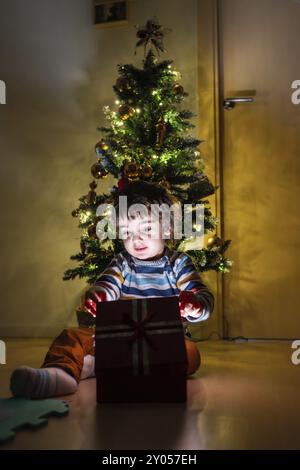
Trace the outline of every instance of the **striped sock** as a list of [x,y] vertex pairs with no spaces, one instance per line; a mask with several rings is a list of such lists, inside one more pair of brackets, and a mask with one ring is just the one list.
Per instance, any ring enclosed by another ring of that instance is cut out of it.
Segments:
[[27,366],[23,366],[14,370],[11,376],[10,385],[10,390],[15,397],[34,398],[44,398],[63,395],[73,393],[76,391],[78,386],[76,381],[70,374],[59,368],[45,368],[35,369]]

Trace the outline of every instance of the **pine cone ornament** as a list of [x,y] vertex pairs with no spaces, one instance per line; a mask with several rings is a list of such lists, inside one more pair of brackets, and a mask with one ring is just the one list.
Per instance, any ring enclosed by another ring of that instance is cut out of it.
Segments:
[[96,239],[97,238],[96,227],[95,225],[92,225],[88,227],[88,233],[89,237]]
[[126,120],[132,116],[134,112],[133,108],[126,104],[124,104],[119,107],[119,113],[122,119],[125,120]]
[[123,174],[127,179],[132,180],[138,179],[140,170],[139,169],[139,165],[134,161],[128,161],[130,162],[126,162],[123,169]]
[[145,179],[152,177],[153,171],[152,167],[148,164],[143,164],[140,169],[140,176]]
[[115,85],[117,89],[121,92],[125,90],[130,89],[130,85],[129,81],[125,78],[124,77],[120,77],[116,80],[116,84]]
[[90,190],[87,196],[87,200],[88,204],[95,204],[96,200],[96,192],[91,190],[91,192]]
[[97,183],[94,181],[92,181],[89,185],[89,186],[91,190],[95,190],[97,187]]
[[156,139],[156,145],[157,147],[161,147],[164,141],[166,133],[166,124],[162,118],[160,118],[160,119],[156,125],[157,138]]

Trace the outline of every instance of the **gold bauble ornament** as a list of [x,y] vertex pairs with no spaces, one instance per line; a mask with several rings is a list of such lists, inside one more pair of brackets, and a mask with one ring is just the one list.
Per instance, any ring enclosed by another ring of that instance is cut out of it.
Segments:
[[183,89],[182,85],[178,84],[175,84],[174,87],[174,91],[176,95],[182,95],[184,92],[184,87]]
[[102,165],[98,162],[94,164],[93,164],[91,168],[91,173],[93,177],[97,179],[104,178],[108,175],[108,173],[106,169],[104,169]]
[[220,238],[215,235],[216,236],[210,237],[207,241],[207,247],[211,248],[214,247],[221,247],[222,245],[222,239]]
[[148,164],[143,164],[140,169],[140,175],[144,178],[150,178],[152,176],[153,172],[153,171],[152,167]]
[[75,218],[79,216],[79,211],[80,213],[79,209],[74,209],[71,214],[73,214],[71,215]]
[[208,237],[207,243],[207,247],[208,247],[212,246],[214,241],[214,237],[210,237],[209,239]]
[[108,150],[109,147],[108,146],[104,139],[101,139],[100,141],[96,143],[95,147],[95,151],[98,155],[98,151],[100,153],[104,151]]
[[133,180],[138,178],[139,176],[139,165],[134,161],[127,161],[124,166],[123,169],[123,175],[130,180]]
[[132,116],[134,112],[133,108],[126,104],[124,104],[119,107],[119,111],[118,109],[120,115],[123,120],[126,120]]

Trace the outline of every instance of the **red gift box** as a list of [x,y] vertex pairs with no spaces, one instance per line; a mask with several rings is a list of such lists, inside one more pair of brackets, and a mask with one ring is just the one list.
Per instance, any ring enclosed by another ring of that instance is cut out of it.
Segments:
[[98,403],[117,402],[186,402],[186,385],[187,359],[183,327],[179,310],[178,296],[166,297],[112,301],[106,301],[97,304],[96,328],[96,361],[97,399]]

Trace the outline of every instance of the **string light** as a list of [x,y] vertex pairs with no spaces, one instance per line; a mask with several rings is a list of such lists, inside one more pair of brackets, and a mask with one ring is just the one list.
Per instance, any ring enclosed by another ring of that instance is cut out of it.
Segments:
[[86,268],[90,271],[92,271],[96,269],[97,268],[97,264],[91,264]]
[[85,223],[89,220],[91,215],[92,215],[91,211],[87,211],[85,212],[81,212],[79,216],[80,223]]

